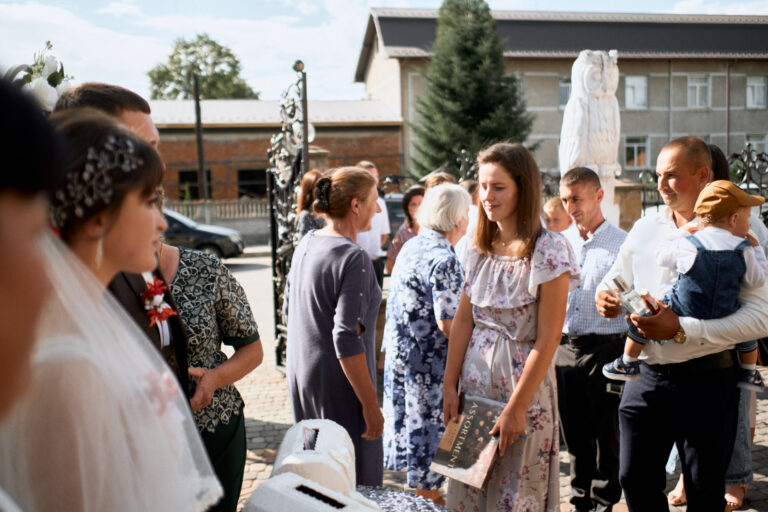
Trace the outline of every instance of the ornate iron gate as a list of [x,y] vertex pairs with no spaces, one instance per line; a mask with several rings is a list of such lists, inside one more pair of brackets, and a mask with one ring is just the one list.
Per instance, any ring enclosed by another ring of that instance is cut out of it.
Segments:
[[282,125],[281,132],[271,137],[271,146],[268,155],[271,166],[267,173],[268,191],[270,210],[270,232],[272,267],[272,282],[276,349],[276,365],[284,366],[287,340],[287,320],[283,312],[284,293],[295,245],[296,192],[302,177],[307,170],[308,138],[305,134],[309,134],[307,113],[306,74],[303,70],[303,63],[297,61],[293,68],[298,74],[297,80],[283,92],[280,105]]
[[[751,143],[747,142],[743,150],[739,153],[734,153],[729,156],[729,162],[731,173],[731,180],[736,184],[749,193],[768,197],[768,155],[764,152],[758,152],[753,148]],[[768,205],[764,204],[760,208],[760,215],[765,224],[768,220]]]

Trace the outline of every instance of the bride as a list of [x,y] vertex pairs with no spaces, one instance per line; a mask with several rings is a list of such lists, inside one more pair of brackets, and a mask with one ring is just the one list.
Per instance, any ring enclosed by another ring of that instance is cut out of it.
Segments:
[[164,170],[160,156],[148,145],[98,112],[82,109],[49,118],[64,141],[65,183],[57,189],[51,200],[52,220],[62,241],[47,236],[42,242],[46,271],[54,289],[43,312],[28,392],[0,426],[0,485],[25,512],[61,510],[70,511],[203,511],[218,500],[222,493],[200,441],[188,405],[167,365],[134,323],[104,289],[118,271],[140,273],[156,267],[155,253],[166,225],[156,202]]

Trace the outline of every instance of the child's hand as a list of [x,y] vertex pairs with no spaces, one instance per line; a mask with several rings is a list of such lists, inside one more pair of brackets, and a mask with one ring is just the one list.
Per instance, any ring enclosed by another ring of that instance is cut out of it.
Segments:
[[748,233],[746,236],[746,238],[754,248],[759,246],[759,242],[758,241],[755,237]]

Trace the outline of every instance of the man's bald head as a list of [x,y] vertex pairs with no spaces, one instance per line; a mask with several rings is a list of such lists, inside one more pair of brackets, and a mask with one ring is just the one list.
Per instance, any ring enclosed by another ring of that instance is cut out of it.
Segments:
[[706,168],[710,173],[712,169],[712,160],[710,151],[708,145],[701,139],[697,137],[688,136],[675,139],[669,142],[662,148],[662,152],[669,149],[676,150],[678,154],[687,165],[692,173],[702,168]]

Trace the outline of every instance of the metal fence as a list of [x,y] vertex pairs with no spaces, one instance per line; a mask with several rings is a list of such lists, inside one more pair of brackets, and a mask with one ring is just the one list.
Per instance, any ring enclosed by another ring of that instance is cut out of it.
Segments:
[[[211,208],[212,215],[218,219],[236,219],[269,218],[269,203],[268,199],[241,198],[237,200],[211,200],[207,201]],[[194,220],[202,220],[204,215],[203,205],[206,204],[206,200],[174,201],[170,201],[166,200],[164,204],[165,208],[175,211]]]

